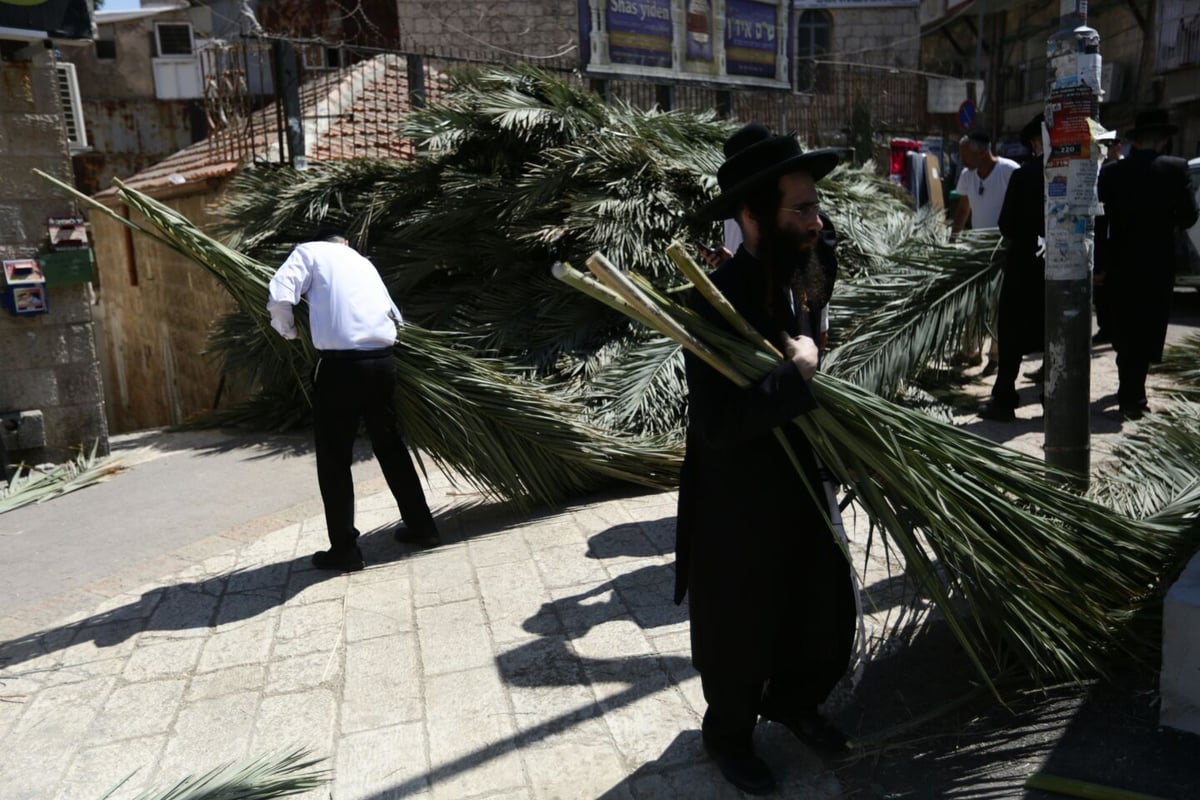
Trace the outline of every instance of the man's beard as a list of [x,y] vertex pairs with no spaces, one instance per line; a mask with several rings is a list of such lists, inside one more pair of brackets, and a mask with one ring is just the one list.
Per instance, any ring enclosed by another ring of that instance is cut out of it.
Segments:
[[822,308],[829,303],[831,289],[824,268],[817,254],[816,246],[819,240],[820,232],[793,232],[782,230],[772,220],[763,230],[761,254],[774,285],[792,289],[798,305],[797,311],[808,312]]

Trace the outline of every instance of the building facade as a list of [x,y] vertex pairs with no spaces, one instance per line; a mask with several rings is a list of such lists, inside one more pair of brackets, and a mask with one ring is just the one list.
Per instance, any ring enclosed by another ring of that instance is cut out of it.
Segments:
[[[93,293],[87,270],[64,271],[49,263],[35,269],[8,268],[0,292],[0,447],[8,464],[60,462],[94,446],[103,454],[109,448],[93,322]],[[50,253],[50,219],[75,217],[79,211],[64,194],[32,172],[36,169],[71,183],[71,146],[78,146],[78,120],[67,118],[72,84],[62,62],[72,48],[91,44],[91,17],[86,1],[24,6],[0,3],[0,258],[23,265]],[[22,271],[28,279],[44,278],[41,285],[18,285]]]
[[[1060,28],[1059,3],[992,0],[985,2],[955,2],[951,0],[923,0],[921,11],[922,36],[921,57],[925,70],[959,77],[977,79],[986,89],[976,123],[988,129],[1002,149],[1016,146],[1016,133],[1044,106],[1047,74],[1047,40]],[[1086,5],[1087,24],[1099,33],[1103,66],[1100,123],[1121,133],[1131,128],[1137,112],[1153,107],[1166,108],[1181,130],[1170,145],[1174,154],[1189,157],[1200,155],[1200,4],[1186,0],[1094,0]]]

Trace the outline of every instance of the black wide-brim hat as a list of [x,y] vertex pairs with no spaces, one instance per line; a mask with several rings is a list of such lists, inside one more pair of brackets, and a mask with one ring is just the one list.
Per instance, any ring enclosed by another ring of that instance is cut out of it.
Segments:
[[832,149],[803,151],[794,135],[774,135],[761,123],[750,123],[734,133],[724,144],[725,161],[719,169],[717,176],[721,193],[697,212],[696,221],[705,222],[727,219],[735,215],[742,201],[751,191],[788,173],[802,171],[811,175],[814,181],[818,181],[834,169],[839,162],[839,152]]
[[1166,136],[1172,135],[1178,131],[1178,127],[1170,123],[1167,111],[1159,108],[1137,113],[1135,120],[1135,127],[1128,131],[1125,138],[1134,139],[1146,134],[1158,134]]

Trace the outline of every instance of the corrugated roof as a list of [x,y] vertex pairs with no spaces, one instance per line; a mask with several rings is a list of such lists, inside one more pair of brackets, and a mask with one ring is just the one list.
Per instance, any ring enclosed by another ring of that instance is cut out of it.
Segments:
[[[410,108],[406,61],[403,55],[381,54],[370,59],[305,82],[300,91],[301,114],[305,128],[305,152],[310,164],[358,158],[411,159],[415,156],[413,145],[399,136],[401,121]],[[230,175],[243,165],[254,161],[281,162],[281,118],[278,101],[230,124],[213,135],[174,154],[122,182],[137,190],[152,194],[167,190],[186,192],[190,184],[199,188],[210,180]],[[440,95],[446,84],[440,75],[431,73],[426,92],[431,98]],[[95,195],[98,199],[113,195],[115,190],[109,189]]]

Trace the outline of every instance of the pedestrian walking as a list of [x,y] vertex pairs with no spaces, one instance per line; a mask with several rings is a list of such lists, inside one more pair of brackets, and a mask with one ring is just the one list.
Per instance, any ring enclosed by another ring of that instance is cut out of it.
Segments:
[[307,299],[310,333],[319,357],[313,375],[314,432],[318,481],[324,507],[330,549],[315,553],[311,561],[316,568],[345,571],[361,570],[365,564],[356,540],[360,535],[354,524],[353,445],[360,423],[364,421],[374,452],[404,521],[393,533],[398,540],[434,544],[439,537],[417,473],[404,441],[395,402],[396,381],[393,349],[402,317],[373,264],[353,249],[340,231],[323,230],[313,240],[296,246],[270,281],[268,306],[274,328],[287,339],[295,339],[294,306]]
[[1185,160],[1160,153],[1177,130],[1164,110],[1154,109],[1137,114],[1134,128],[1123,137],[1131,144],[1127,157],[1104,165],[1099,175],[1098,192],[1105,214],[1097,220],[1096,239],[1102,273],[1096,277],[1108,297],[1112,340],[1118,368],[1118,406],[1123,419],[1136,420],[1149,410],[1145,388],[1149,365],[1161,360],[1166,334],[1177,261],[1176,236],[1196,222],[1200,215]]
[[[689,411],[686,448],[679,493],[677,527],[676,603],[688,598],[693,659],[707,704],[702,727],[703,741],[725,777],[744,792],[766,793],[776,784],[768,766],[754,751],[752,736],[759,717],[781,723],[805,743],[824,750],[844,750],[846,737],[817,710],[848,668],[856,632],[856,596],[848,559],[831,532],[818,463],[806,441],[788,421],[816,406],[808,384],[818,368],[821,312],[829,301],[836,270],[833,228],[820,210],[817,182],[838,164],[835,150],[802,151],[794,136],[775,135],[758,123],[739,129],[725,145],[726,160],[717,173],[721,194],[697,214],[701,221],[736,219],[745,238],[735,254],[711,275],[716,286],[759,333],[776,344],[787,357],[763,379],[742,389],[689,353],[686,357]],[[707,301],[693,291],[689,305],[714,324],[729,327]],[[781,425],[807,477],[807,485],[772,432]]]

